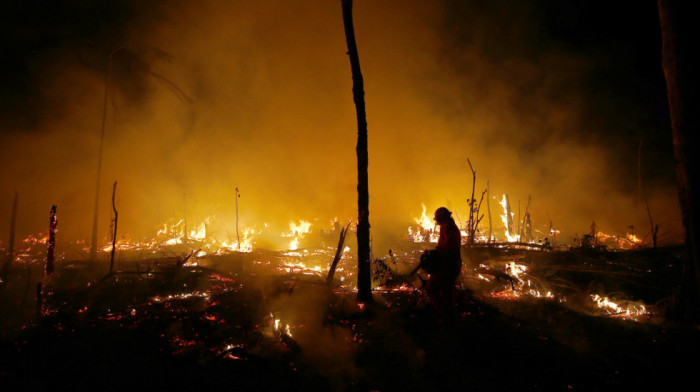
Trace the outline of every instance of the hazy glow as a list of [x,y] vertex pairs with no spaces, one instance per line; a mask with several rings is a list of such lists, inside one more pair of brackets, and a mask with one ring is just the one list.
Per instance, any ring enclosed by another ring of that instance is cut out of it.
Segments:
[[[140,238],[171,217],[196,222],[216,214],[220,227],[193,226],[187,229],[191,238],[227,233],[226,238],[236,238],[235,187],[240,188],[239,215],[240,227],[260,227],[267,221],[280,234],[292,220],[355,216],[356,208],[355,116],[339,1],[218,2],[209,0],[173,4],[136,19],[139,47],[156,47],[174,56],[169,64],[143,51],[152,68],[177,83],[193,102],[181,102],[162,84],[147,78],[135,88],[116,78],[108,114],[104,156],[100,236],[106,238],[110,214],[110,183],[118,181],[119,232]],[[535,59],[512,57],[496,65],[481,55],[486,49],[482,40],[458,44],[445,39],[444,23],[445,11],[437,2],[355,2],[356,31],[365,82],[369,130],[370,217],[374,247],[403,238],[418,205],[423,202],[432,210],[444,204],[464,219],[472,186],[467,157],[477,170],[477,195],[490,178],[491,195],[508,193],[514,214],[531,193],[533,229],[548,233],[551,218],[562,242],[586,232],[592,220],[604,231],[623,235],[632,224],[641,239],[648,230],[646,212],[612,161],[616,146],[574,138],[590,125],[584,115],[579,76],[587,72],[588,63],[552,50]],[[19,190],[18,238],[46,229],[49,207],[55,203],[61,218],[59,240],[89,238],[104,75],[77,62],[69,48],[51,53],[40,75],[44,97],[54,107],[33,132],[3,133],[0,151],[0,222],[8,222],[13,190]],[[649,186],[649,198],[665,230],[678,233],[679,224],[675,189]],[[524,102],[539,109],[525,116],[518,109]],[[552,93],[563,86],[570,86],[565,100]],[[495,230],[499,230],[497,204],[491,202]],[[7,239],[7,223],[0,226],[0,238]],[[288,242],[270,245],[281,249],[291,247]],[[524,91],[513,77],[531,87]],[[459,62],[471,64],[468,69],[458,67]],[[479,228],[487,229],[486,217]]]

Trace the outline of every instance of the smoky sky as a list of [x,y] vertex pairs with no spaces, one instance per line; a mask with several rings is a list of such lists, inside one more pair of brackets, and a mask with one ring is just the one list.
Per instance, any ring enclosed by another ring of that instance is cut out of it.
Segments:
[[[0,73],[0,123],[2,184],[0,218],[8,223],[13,191],[20,192],[18,224],[23,235],[44,230],[47,209],[57,202],[64,236],[78,239],[88,237],[108,58],[112,52],[100,216],[102,234],[109,225],[111,182],[117,181],[122,233],[143,236],[168,218],[186,216],[193,221],[212,215],[232,226],[236,186],[241,189],[240,218],[247,225],[273,224],[281,231],[289,221],[316,219],[319,227],[335,216],[345,221],[356,214],[355,117],[339,1],[159,1],[12,1],[2,4],[2,45],[6,53]],[[396,1],[355,1],[355,27],[365,83],[369,130],[370,220],[376,242],[399,239],[406,225],[421,212],[421,202],[431,210],[445,204],[463,220],[472,185],[467,158],[477,171],[477,197],[489,182],[492,197],[508,193],[516,211],[532,195],[531,212],[535,226],[543,230],[551,222],[561,230],[564,242],[586,231],[594,219],[603,231],[622,234],[634,225],[638,234],[648,233],[646,211],[640,200],[640,177],[662,232],[675,239],[680,229],[665,86],[660,61],[660,32],[655,1],[435,1]],[[494,228],[501,228],[497,201],[491,198]],[[7,224],[0,231],[6,239]]]

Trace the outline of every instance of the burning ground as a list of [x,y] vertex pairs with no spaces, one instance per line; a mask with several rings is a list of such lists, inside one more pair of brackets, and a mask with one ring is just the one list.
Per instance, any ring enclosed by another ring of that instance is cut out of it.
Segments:
[[[23,261],[14,265],[0,293],[3,326],[0,382],[11,389],[70,388],[82,389],[171,388],[333,390],[571,390],[612,390],[676,385],[693,377],[687,370],[698,363],[688,359],[699,346],[697,329],[671,324],[663,317],[679,276],[679,248],[639,249],[632,250],[574,247],[569,250],[526,249],[503,242],[487,247],[465,249],[455,319],[437,317],[421,291],[423,275],[408,276],[423,249],[432,245],[408,240],[373,263],[375,307],[358,307],[356,302],[354,253],[345,249],[330,286],[325,282],[335,251],[338,232],[331,229],[283,234],[297,237],[298,248],[275,252],[257,247],[240,252],[232,247],[208,248],[205,236],[188,235],[149,241],[145,249],[123,246],[114,274],[107,275],[107,262],[84,262],[60,255],[53,278],[43,278],[44,243],[22,249]],[[307,225],[294,223],[289,229],[303,229]],[[99,254],[106,261],[109,248]]]

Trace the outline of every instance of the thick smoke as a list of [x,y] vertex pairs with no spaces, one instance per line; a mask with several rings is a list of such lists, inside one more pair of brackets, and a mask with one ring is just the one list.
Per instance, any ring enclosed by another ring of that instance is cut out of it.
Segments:
[[[173,2],[157,5],[137,5],[112,31],[120,37],[88,44],[68,36],[33,58],[30,76],[40,98],[30,128],[8,120],[2,131],[0,221],[8,222],[13,190],[20,192],[19,235],[45,230],[49,206],[58,203],[62,238],[89,238],[108,49],[117,42],[125,48],[115,55],[105,140],[101,195],[101,235],[105,235],[109,223],[111,182],[118,181],[119,231],[134,238],[152,233],[161,222],[186,215],[192,223],[214,214],[230,228],[235,226],[235,187],[241,189],[240,220],[246,226],[269,224],[281,233],[292,219],[347,220],[356,214],[355,112],[339,1]],[[601,230],[622,235],[631,224],[640,235],[649,231],[644,205],[639,201],[635,130],[650,133],[642,112],[634,124],[627,122],[642,105],[625,105],[615,88],[600,81],[609,59],[574,50],[551,40],[538,24],[538,14],[528,7],[501,8],[452,2],[356,1],[355,26],[365,82],[370,148],[370,218],[376,247],[393,246],[425,202],[430,210],[444,204],[464,220],[471,187],[470,159],[477,172],[477,197],[490,179],[492,197],[508,193],[515,212],[532,195],[530,210],[536,228],[545,232],[551,220],[565,242],[586,231],[594,219]],[[669,239],[677,238],[680,227],[669,154],[662,154],[663,162],[643,162],[645,183],[652,211]],[[497,200],[490,200],[495,228],[502,228]],[[154,73],[174,83],[189,99],[180,99],[170,84]],[[137,66],[148,63],[148,73]],[[0,232],[7,239],[7,225]]]

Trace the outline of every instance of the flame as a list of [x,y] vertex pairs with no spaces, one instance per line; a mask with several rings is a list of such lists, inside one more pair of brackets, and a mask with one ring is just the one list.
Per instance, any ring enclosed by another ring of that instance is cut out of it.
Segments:
[[[511,234],[510,231],[507,207],[507,201],[505,193],[500,202],[499,202],[503,209],[503,214],[500,216],[504,225],[505,229],[505,235],[507,239],[507,242],[519,242],[520,238],[519,234]],[[512,220],[514,213],[511,212],[510,215],[511,215],[510,219]]]
[[291,333],[291,329],[290,325],[285,323],[285,325],[284,330],[280,328],[281,324],[281,320],[278,318],[276,318],[271,312],[270,317],[275,321],[273,322],[274,326],[274,331],[279,334],[283,333],[287,335],[289,338],[294,337]]
[[[208,217],[185,236],[185,223],[183,219],[178,220],[172,219],[160,225],[154,237],[144,239],[140,241],[133,241],[127,237],[123,237],[117,241],[116,247],[118,251],[131,251],[135,252],[148,251],[155,254],[167,250],[172,247],[185,246],[190,246],[195,249],[199,249],[193,257],[202,257],[208,254],[220,255],[235,252],[251,253],[254,249],[254,237],[262,232],[253,227],[243,227],[241,231],[240,244],[235,240],[219,240],[209,230],[210,224],[214,221],[214,217]],[[109,242],[100,248],[100,252],[111,252],[113,245]],[[88,249],[85,242],[84,246]]]
[[297,250],[299,245],[299,239],[304,237],[304,235],[310,232],[311,223],[307,221],[300,220],[299,224],[292,222],[289,223],[290,232],[282,235],[284,237],[292,237],[292,240],[290,241],[288,249],[291,250]]
[[418,226],[408,228],[408,240],[414,242],[426,242],[437,243],[438,241],[439,235],[436,229],[436,224],[431,218],[426,215],[427,210],[425,204],[421,202],[422,210],[421,218],[414,218],[414,220]]
[[636,235],[629,233],[627,233],[626,238],[631,242],[635,244],[641,244],[642,241]]
[[607,234],[601,231],[597,231],[595,236],[597,243],[601,244],[613,249],[632,249],[641,245],[642,245],[642,240],[635,235],[628,232],[625,237],[623,237]]
[[592,294],[591,299],[596,303],[597,307],[604,310],[609,315],[630,319],[634,319],[641,316],[645,316],[649,314],[649,312],[644,304],[637,302],[628,301],[617,303],[607,297],[604,297],[597,294]]

